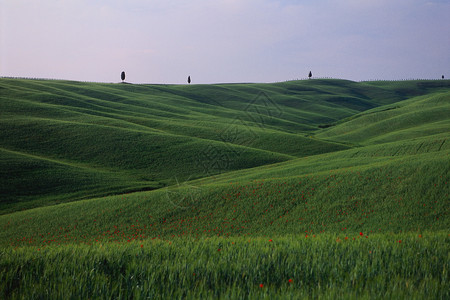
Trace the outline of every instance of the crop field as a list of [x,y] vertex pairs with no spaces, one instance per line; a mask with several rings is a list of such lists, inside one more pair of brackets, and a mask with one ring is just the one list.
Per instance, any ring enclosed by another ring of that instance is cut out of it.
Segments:
[[9,248],[2,251],[2,266],[6,267],[2,274],[1,288],[5,296],[13,298],[17,297],[88,298],[94,297],[115,298],[244,298],[291,299],[320,297],[327,298],[418,298],[444,299],[449,297],[448,258],[448,237],[445,233],[425,232],[421,234],[365,234],[347,235],[329,234],[305,236],[283,235],[263,238],[245,237],[223,238],[217,237],[196,239],[184,238],[169,240],[147,240],[128,243],[101,243],[91,246],[76,244],[68,244],[64,246],[43,248],[31,247]]
[[169,85],[98,84],[81,82],[4,79],[0,80],[0,293],[2,299],[132,298],[175,299],[450,299],[450,293],[450,196],[450,81],[356,82],[341,80],[308,80],[269,84]]

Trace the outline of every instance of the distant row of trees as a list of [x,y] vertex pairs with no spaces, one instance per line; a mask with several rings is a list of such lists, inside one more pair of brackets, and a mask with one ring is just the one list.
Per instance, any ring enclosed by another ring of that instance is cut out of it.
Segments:
[[[125,71],[122,71],[121,74],[121,78],[122,82],[124,82],[126,75],[125,76]],[[191,78],[189,75],[187,79],[188,84],[192,83],[191,82]],[[312,72],[310,70],[308,77],[310,80],[312,76]]]
[[[125,72],[123,71],[122,70],[121,77],[122,82],[124,82],[125,78]],[[363,80],[366,81],[398,81],[396,80]],[[310,72],[309,70],[308,79],[311,79],[313,75],[311,70]],[[191,82],[191,78],[189,75],[187,79],[188,84],[192,83]],[[402,79],[405,80],[425,80],[423,79]],[[333,79],[330,77],[323,77],[323,79]],[[441,79],[445,79],[445,76],[443,75],[442,74]],[[429,78],[428,80],[430,80]]]
[[[124,82],[125,78],[125,73],[126,72],[122,71],[121,76],[122,82]],[[312,71],[310,71],[308,75],[308,79],[311,79],[313,75],[312,76]],[[187,79],[188,84],[192,83],[191,82],[191,78],[189,75]],[[443,74],[441,78],[444,79],[444,75]]]
[[[417,78],[395,79],[377,79],[359,80],[360,82],[375,81],[409,81],[416,80],[416,81],[420,80],[429,81],[440,80],[444,80],[445,78],[443,74],[440,78],[431,79]],[[12,76],[0,76],[0,78],[11,79],[37,80],[52,81],[70,81],[69,79],[47,78],[30,77]],[[346,80],[346,78],[326,77],[314,77],[317,79],[341,79]],[[98,83],[104,83],[106,82],[87,81],[77,80],[81,82]],[[295,79],[285,80],[284,82],[296,80],[303,80],[306,78],[299,78]],[[189,75],[188,78],[188,82],[190,78],[190,76]],[[121,73],[121,77],[122,79],[122,75]],[[125,80],[125,76],[124,79],[122,80]]]
[[[123,83],[126,77],[125,71],[122,71],[121,74],[121,79]],[[191,78],[189,75],[187,79],[188,84],[192,83],[191,82]]]

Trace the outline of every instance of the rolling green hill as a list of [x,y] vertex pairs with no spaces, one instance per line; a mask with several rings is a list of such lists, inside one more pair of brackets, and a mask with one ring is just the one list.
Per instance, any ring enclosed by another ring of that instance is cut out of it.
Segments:
[[394,104],[372,109],[356,115],[350,118],[351,120],[342,123],[337,126],[327,129],[317,135],[320,138],[349,143],[354,143],[366,145],[383,143],[441,134],[448,134],[450,126],[450,92],[438,92],[424,96],[414,97],[410,99],[398,102]]
[[375,82],[358,83],[341,80],[313,80],[268,84],[232,84],[183,86],[79,83],[75,82],[1,79],[0,159],[1,173],[1,209],[2,213],[76,200],[136,191],[159,189],[165,196],[168,187],[189,181],[194,185],[226,185],[230,181],[247,182],[272,178],[280,180],[355,168],[364,172],[384,165],[397,170],[402,163],[412,174],[415,166],[410,160],[441,161],[443,169],[435,173],[445,177],[447,173],[450,94],[447,81]]
[[0,298],[55,297],[95,298],[99,295],[108,298],[322,298],[326,299],[353,298],[445,299],[449,298],[450,158],[450,81],[356,82],[341,80],[306,80],[271,84],[167,85],[96,84],[79,82],[0,79],[0,270]]
[[[214,86],[158,86],[90,84],[86,83],[2,79],[0,85],[1,89],[0,150],[2,154],[0,191],[5,196],[2,200],[2,210],[18,209],[107,194],[161,187],[171,183],[176,178],[197,178],[233,170],[284,161],[301,156],[348,148],[343,145],[306,138],[300,129],[309,129],[312,125],[300,125],[298,116],[291,114],[282,115],[284,106],[278,107],[276,103],[260,95],[257,88]],[[11,175],[11,168],[20,173],[20,177]],[[312,118],[323,118],[318,114],[308,115]],[[21,167],[24,163],[31,164],[33,168]],[[36,178],[42,172],[50,175]],[[270,109],[277,109],[272,115]]]
[[[384,147],[374,146],[314,156],[302,158],[273,165],[232,172],[212,177],[180,183],[176,186],[148,192],[141,192],[74,202],[24,211],[0,217],[4,230],[0,235],[4,244],[25,245],[31,240],[35,244],[56,243],[60,244],[78,240],[88,243],[116,240],[121,241],[159,237],[168,238],[185,235],[204,236],[276,235],[281,233],[300,234],[304,233],[339,232],[344,228],[350,232],[392,232],[434,230],[447,230],[450,225],[448,217],[449,211],[450,147],[447,142],[441,148],[442,140],[431,141],[417,152],[400,151],[410,149],[412,144],[389,144]],[[52,242],[42,233],[52,232]]]
[[[311,137],[320,127],[325,127],[363,111],[386,104],[396,103],[405,98],[405,93],[399,93],[396,89],[342,80],[322,80],[289,82],[273,84],[234,84],[181,86],[171,85],[96,84],[79,82],[0,79],[0,129],[1,176],[0,192],[4,195],[0,211],[4,212],[109,194],[158,188],[173,184],[177,180],[192,179],[289,160],[295,158],[347,149],[349,145]],[[411,87],[415,94],[429,91]]]

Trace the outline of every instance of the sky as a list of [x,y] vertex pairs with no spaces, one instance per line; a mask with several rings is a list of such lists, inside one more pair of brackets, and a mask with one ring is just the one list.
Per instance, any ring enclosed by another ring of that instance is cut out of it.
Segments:
[[276,82],[306,78],[311,70],[314,77],[327,77],[347,79],[356,81],[380,79],[434,79],[443,76],[450,79],[450,0],[177,0],[0,0],[0,76],[62,79],[101,82],[120,82],[120,73],[125,70],[127,83],[185,84],[189,75],[194,83]]

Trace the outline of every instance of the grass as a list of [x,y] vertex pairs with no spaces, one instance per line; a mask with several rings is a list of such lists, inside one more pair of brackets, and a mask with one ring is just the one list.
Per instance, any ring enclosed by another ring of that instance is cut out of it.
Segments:
[[394,105],[372,109],[352,117],[352,120],[327,129],[316,136],[342,142],[364,144],[378,144],[444,133],[448,133],[448,129],[450,125],[448,115],[450,115],[450,92],[440,92],[429,95],[416,97],[399,102]]
[[449,267],[448,252],[449,236],[445,233],[420,234],[354,235],[287,236],[264,238],[227,238],[160,240],[149,240],[122,245],[100,244],[93,246],[74,245],[45,249],[34,247],[2,250],[1,290],[3,298],[37,298],[50,296],[60,298],[88,298],[101,296],[105,298],[139,298],[148,297],[160,299],[175,298],[241,298],[296,299],[321,297],[327,299],[350,298],[444,299],[449,297],[448,271]]
[[[272,168],[261,167],[251,171],[241,171],[213,179],[186,182],[169,189],[107,197],[46,207],[0,216],[0,224],[3,229],[0,236],[3,245],[17,246],[60,244],[75,242],[90,244],[97,242],[126,242],[137,239],[168,238],[187,236],[238,236],[247,235],[256,236],[281,233],[298,234],[311,234],[345,232],[403,232],[427,230],[445,230],[449,228],[448,214],[449,176],[448,151],[437,153],[426,153],[389,160],[384,157],[371,158],[371,163],[367,163],[367,156],[347,160],[343,154],[341,160],[333,159],[335,164],[321,165],[322,157],[315,162],[307,158],[297,160],[296,165],[284,163]],[[316,173],[311,173],[311,169],[318,169]]]
[[0,79],[0,104],[2,115],[0,122],[0,189],[3,196],[0,202],[0,298],[208,298],[325,299],[348,298],[449,299],[449,200],[450,152],[448,118],[449,95],[447,81],[373,82],[358,83],[338,80],[314,80],[269,84],[194,85],[186,86],[99,84],[69,82]]

